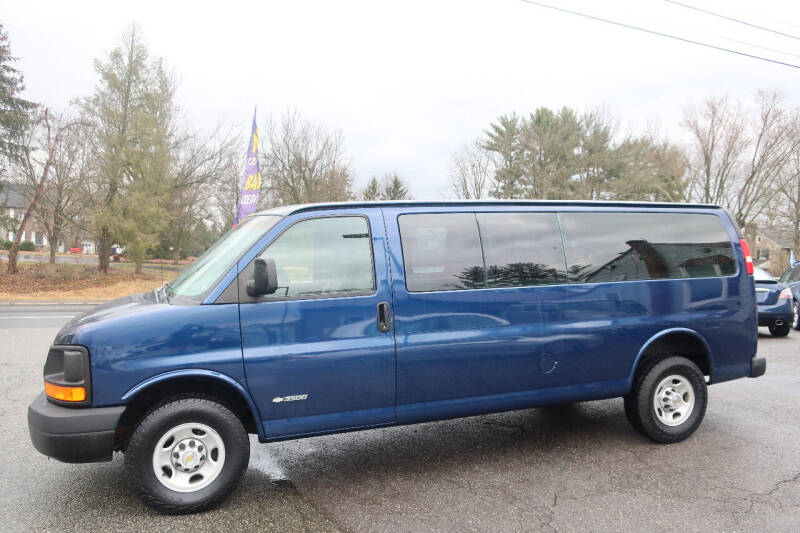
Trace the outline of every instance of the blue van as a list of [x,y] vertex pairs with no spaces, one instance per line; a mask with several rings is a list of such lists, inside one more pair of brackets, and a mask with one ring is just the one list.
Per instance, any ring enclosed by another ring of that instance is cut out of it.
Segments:
[[115,450],[124,452],[125,467],[134,488],[147,504],[168,513],[194,512],[218,504],[234,489],[248,465],[250,432],[262,442],[570,402],[623,397],[626,416],[635,429],[659,444],[677,442],[693,434],[706,414],[707,385],[765,373],[766,363],[757,352],[757,309],[749,250],[725,210],[702,204],[543,202],[427,202],[351,203],[280,207],[255,214],[223,237],[172,282],[155,291],[106,303],[69,322],[55,338],[44,367],[44,391],[28,408],[31,441],[41,453],[65,462],[108,461]]

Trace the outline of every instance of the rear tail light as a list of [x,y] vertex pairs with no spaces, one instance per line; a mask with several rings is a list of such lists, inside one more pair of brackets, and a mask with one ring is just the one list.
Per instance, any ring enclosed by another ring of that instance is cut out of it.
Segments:
[[754,265],[750,251],[747,243],[745,239],[740,239],[740,245],[743,253],[746,266],[746,270],[748,275],[753,275],[754,271]]
[[793,296],[790,288],[784,288],[779,295],[779,299],[791,299]]

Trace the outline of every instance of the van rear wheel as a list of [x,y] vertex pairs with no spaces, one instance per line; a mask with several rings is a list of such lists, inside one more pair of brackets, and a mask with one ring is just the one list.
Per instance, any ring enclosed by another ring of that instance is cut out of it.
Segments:
[[225,500],[236,487],[241,479],[249,461],[249,438],[239,418],[225,406],[207,398],[189,397],[168,401],[148,413],[137,426],[126,448],[125,467],[129,480],[137,494],[144,503],[164,513],[179,514],[198,512],[214,506]]
[[691,361],[683,357],[674,356],[666,358],[637,374],[631,393],[626,399],[626,414],[633,427],[654,441],[660,443],[672,443],[681,441],[690,436],[699,426],[705,414],[708,397],[707,388],[702,371]]

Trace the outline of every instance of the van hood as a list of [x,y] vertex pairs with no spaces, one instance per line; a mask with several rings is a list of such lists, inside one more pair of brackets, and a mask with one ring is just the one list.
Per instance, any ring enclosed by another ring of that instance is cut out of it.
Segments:
[[136,294],[117,299],[97,306],[86,312],[77,316],[68,322],[59,332],[54,340],[54,344],[82,344],[76,341],[76,336],[98,326],[104,322],[113,321],[144,313],[156,306],[167,306],[166,303],[157,303],[155,294],[151,292]]
[[151,292],[124,297],[101,305],[71,320],[56,336],[54,344],[83,346],[88,350],[91,368],[93,406],[120,405],[131,388],[160,373],[209,368],[245,384],[239,327],[238,304],[206,304],[183,305],[166,303]]

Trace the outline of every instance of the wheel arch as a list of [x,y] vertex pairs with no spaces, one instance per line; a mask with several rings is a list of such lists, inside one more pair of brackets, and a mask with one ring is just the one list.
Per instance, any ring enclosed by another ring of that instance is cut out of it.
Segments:
[[659,359],[670,355],[679,355],[687,358],[695,363],[705,375],[710,376],[713,380],[714,365],[712,352],[706,340],[697,331],[687,328],[672,328],[662,331],[651,337],[641,348],[637,354],[628,377],[628,381],[632,384],[637,371],[645,361],[650,360],[655,357]]
[[183,369],[163,373],[149,378],[139,383],[127,391],[122,398],[126,405],[126,409],[119,422],[115,439],[115,449],[122,449],[127,441],[137,421],[156,404],[169,397],[195,394],[215,398],[229,408],[239,417],[248,433],[256,433],[261,441],[265,436],[257,407],[248,391],[234,379],[222,373],[203,369]]

